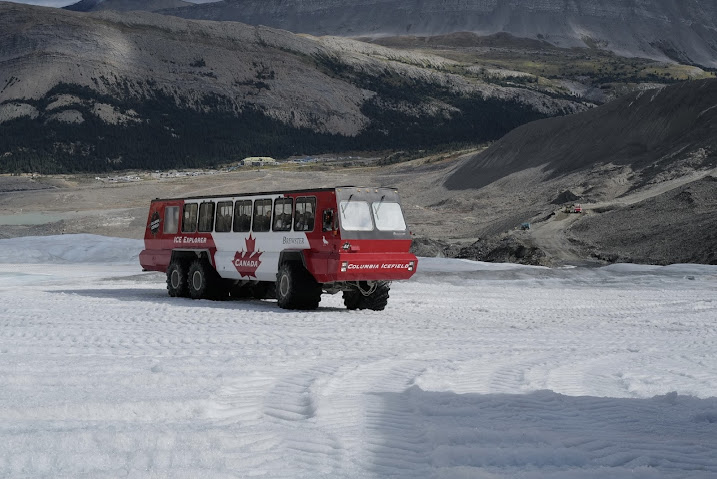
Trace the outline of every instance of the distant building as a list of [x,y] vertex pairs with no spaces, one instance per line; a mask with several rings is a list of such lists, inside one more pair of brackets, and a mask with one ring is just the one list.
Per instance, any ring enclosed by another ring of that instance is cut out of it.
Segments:
[[241,160],[240,164],[244,166],[259,166],[276,165],[277,161],[270,157],[248,157]]

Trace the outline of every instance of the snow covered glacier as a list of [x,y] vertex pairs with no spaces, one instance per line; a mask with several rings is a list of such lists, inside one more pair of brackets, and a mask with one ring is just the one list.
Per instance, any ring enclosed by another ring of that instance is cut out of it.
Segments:
[[717,477],[717,267],[693,265],[661,267],[620,265],[591,269],[553,269],[421,258],[418,274],[410,282],[394,283],[386,311],[346,311],[339,296],[324,296],[319,310],[311,312],[282,311],[273,301],[213,302],[167,297],[162,275],[141,272],[136,259],[142,242],[86,235],[0,240],[0,477],[263,477],[352,478],[389,477],[492,478]]

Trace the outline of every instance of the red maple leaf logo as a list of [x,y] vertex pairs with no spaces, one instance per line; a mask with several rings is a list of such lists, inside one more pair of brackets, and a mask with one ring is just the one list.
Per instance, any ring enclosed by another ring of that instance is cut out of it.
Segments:
[[256,278],[256,271],[261,263],[260,258],[262,252],[255,251],[255,244],[256,240],[252,238],[251,234],[245,241],[246,245],[246,251],[236,252],[233,263],[241,277],[252,277]]

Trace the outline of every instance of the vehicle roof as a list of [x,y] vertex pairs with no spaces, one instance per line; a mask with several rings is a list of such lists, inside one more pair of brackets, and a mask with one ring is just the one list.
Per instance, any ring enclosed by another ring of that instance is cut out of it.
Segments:
[[396,190],[396,188],[388,186],[372,186],[340,185],[335,187],[330,187],[306,189],[277,190],[271,191],[222,194],[206,195],[186,197],[162,198],[156,198],[152,200],[152,202],[161,201],[172,201],[195,200],[233,197],[256,196],[282,194],[306,193],[317,192],[334,191],[341,188],[356,188],[379,189],[387,189]]

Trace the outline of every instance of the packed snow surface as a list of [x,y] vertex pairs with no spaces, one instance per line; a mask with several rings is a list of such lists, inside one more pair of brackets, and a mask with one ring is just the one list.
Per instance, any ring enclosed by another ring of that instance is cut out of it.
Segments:
[[141,271],[135,259],[142,242],[82,235],[0,240],[0,477],[173,478],[222,477],[311,478],[711,478],[717,474],[717,267],[693,265],[553,269],[422,258],[413,280],[394,283],[385,312],[345,310],[340,295],[323,296],[319,311],[287,312],[268,300],[212,302],[167,297],[163,275]]

